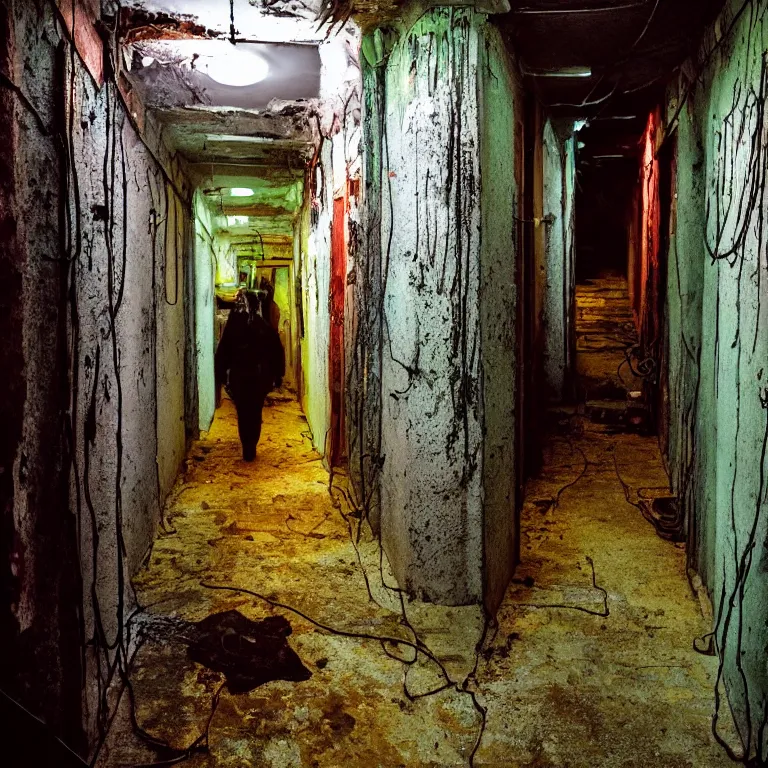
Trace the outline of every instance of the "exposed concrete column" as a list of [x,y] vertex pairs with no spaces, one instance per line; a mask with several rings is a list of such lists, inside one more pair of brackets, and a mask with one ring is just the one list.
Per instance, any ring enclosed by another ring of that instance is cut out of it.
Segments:
[[542,319],[543,378],[546,399],[556,402],[568,399],[571,394],[570,376],[574,362],[574,341],[573,312],[575,285],[574,223],[575,182],[575,144],[572,121],[557,126],[548,120],[543,127],[543,228],[545,240],[542,270],[540,277],[543,296]]
[[[365,103],[380,109],[379,120],[367,120],[368,148],[380,147],[380,282],[378,288],[381,329],[381,407],[380,490],[382,542],[401,586],[429,600],[447,604],[479,602],[493,593],[492,603],[499,600],[513,568],[515,553],[514,499],[515,307],[515,130],[517,85],[498,33],[482,15],[468,9],[438,8],[425,13],[408,31],[389,37],[389,50],[385,52],[381,33],[363,48],[380,77],[365,82],[379,88],[379,98]],[[376,210],[376,183],[367,185],[367,205]],[[376,173],[375,161],[365,166]]]

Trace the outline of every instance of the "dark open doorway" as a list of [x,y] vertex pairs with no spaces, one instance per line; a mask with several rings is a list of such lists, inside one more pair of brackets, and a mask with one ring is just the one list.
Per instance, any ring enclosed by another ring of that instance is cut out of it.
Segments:
[[646,430],[648,425],[643,402],[643,372],[638,364],[639,346],[641,265],[643,251],[640,214],[642,207],[638,187],[639,149],[637,139],[638,125],[642,125],[643,117],[630,114],[617,119],[596,119],[579,132],[579,160],[577,168],[576,205],[576,337],[577,399],[603,421]]

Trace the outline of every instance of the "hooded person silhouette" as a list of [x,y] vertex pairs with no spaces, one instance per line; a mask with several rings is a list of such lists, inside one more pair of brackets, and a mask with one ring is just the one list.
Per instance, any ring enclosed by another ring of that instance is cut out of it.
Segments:
[[220,402],[221,387],[225,386],[235,404],[238,418],[238,427],[244,461],[254,461],[262,425],[262,413],[265,400],[270,391],[281,386],[285,371],[284,351],[277,332],[260,314],[260,297],[256,292],[241,290],[238,295],[234,309],[230,312],[215,358],[215,368],[217,403]]

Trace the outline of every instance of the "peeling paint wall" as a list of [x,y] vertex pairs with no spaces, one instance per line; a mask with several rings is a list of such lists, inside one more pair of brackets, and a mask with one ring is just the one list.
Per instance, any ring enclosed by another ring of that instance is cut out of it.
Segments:
[[334,211],[334,197],[345,193],[351,166],[359,162],[360,151],[359,102],[361,86],[359,69],[351,53],[356,47],[357,41],[346,31],[320,46],[321,70],[321,95],[324,107],[318,118],[318,128],[322,136],[319,152],[305,185],[303,206],[294,228],[294,280],[298,289],[302,318],[296,330],[300,333],[301,369],[300,401],[308,421],[315,449],[327,460],[331,425],[331,389],[329,351],[331,340],[330,295],[331,289],[331,233]]
[[638,200],[640,207],[637,276],[639,284],[634,292],[636,321],[640,332],[640,341],[644,354],[658,359],[661,323],[660,312],[660,294],[663,275],[663,264],[661,260],[661,232],[662,222],[661,199],[661,166],[656,150],[661,129],[659,112],[654,112],[649,115],[642,143],[642,156],[640,172],[640,194]]
[[337,191],[346,189],[348,174],[348,164],[359,156],[359,137],[347,125],[347,130],[340,130],[322,142],[317,162],[313,170],[314,182],[307,185],[307,198],[296,228],[295,273],[301,275],[301,297],[304,335],[301,341],[301,382],[300,400],[308,421],[316,450],[325,457],[327,453],[331,418],[331,389],[329,364],[330,330],[331,250],[331,233],[334,211],[334,198]]
[[[192,294],[191,276],[195,273],[187,267],[191,261],[190,245],[193,236],[188,204],[182,201],[168,184],[164,184],[156,199],[159,203],[165,197],[168,216],[164,224],[159,223],[152,239],[160,238],[155,248],[156,340],[157,389],[156,400],[157,413],[156,432],[161,505],[173,486],[186,454],[187,433],[194,434],[197,428],[197,392],[192,396],[190,385],[194,370],[190,353],[194,338],[191,333],[191,313],[186,298]],[[135,161],[146,163],[154,174],[159,174],[159,169],[145,152],[139,152]],[[132,246],[139,249],[147,246],[147,241],[135,240]],[[140,210],[132,209],[140,222]]]
[[36,714],[43,715],[70,744],[84,753],[105,725],[107,684],[113,680],[109,666],[128,651],[123,627],[134,604],[128,580],[140,566],[154,538],[163,500],[173,483],[185,454],[185,287],[190,229],[189,205],[176,194],[130,124],[114,85],[97,86],[76,55],[71,60],[50,3],[15,3],[4,69],[23,92],[9,113],[19,124],[12,134],[13,165],[11,210],[17,228],[14,251],[7,263],[15,292],[7,296],[14,320],[9,329],[17,364],[10,372],[13,400],[23,415],[24,430],[14,435],[14,469],[3,467],[15,480],[12,495],[3,499],[3,547],[11,550],[14,595],[4,590],[3,632],[22,632],[14,641],[23,645],[10,689]]
[[[486,592],[485,576],[493,572],[494,591],[498,594],[514,559],[514,462],[511,449],[514,432],[514,215],[514,117],[517,88],[499,36],[485,17],[472,11],[442,8],[429,11],[394,40],[387,57],[381,56],[383,36],[373,37],[363,47],[384,71],[378,81],[380,117],[365,124],[374,134],[365,141],[367,147],[381,146],[380,246],[381,282],[381,429],[380,462],[381,528],[383,544],[401,586],[428,599],[449,604],[480,602]],[[366,197],[366,205],[376,207],[377,199]],[[482,122],[494,110],[491,125]],[[484,424],[493,432],[486,438]]]
[[[78,339],[73,367],[78,370],[77,410],[86,420],[76,439],[80,481],[75,493],[82,506],[82,552],[95,552],[95,564],[89,555],[83,561],[83,579],[87,589],[86,637],[98,630],[96,614],[110,643],[118,635],[132,601],[126,579],[136,571],[153,541],[161,507],[176,478],[186,451],[185,406],[185,298],[189,211],[166,182],[160,170],[129,125],[112,87],[96,92],[87,80],[79,77],[75,102],[81,119],[89,127],[76,133],[75,144],[83,220],[83,256],[76,267]],[[89,714],[94,720],[99,703],[89,696]],[[94,218],[92,212],[105,206],[106,222]],[[121,602],[118,584],[126,581]],[[103,157],[109,156],[105,178]]]
[[[689,517],[689,556],[707,588],[715,609],[715,642],[722,661],[721,673],[745,745],[766,755],[768,626],[767,552],[766,449],[768,442],[768,320],[766,244],[768,210],[765,197],[767,134],[765,105],[768,90],[766,2],[747,4],[732,2],[704,41],[703,56],[725,35],[678,115],[676,215],[673,219],[668,280],[670,426],[669,451],[673,482]],[[684,79],[670,94],[666,120],[673,116],[689,85]]]

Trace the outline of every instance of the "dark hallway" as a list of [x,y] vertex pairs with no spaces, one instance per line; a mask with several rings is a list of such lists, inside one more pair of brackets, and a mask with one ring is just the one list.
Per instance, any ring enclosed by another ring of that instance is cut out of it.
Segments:
[[768,203],[768,0],[490,0],[440,3],[342,0],[0,0],[0,651],[0,721],[5,742],[2,765],[58,767],[383,768],[513,766],[517,768],[768,768],[768,393],[764,360],[768,359]]

